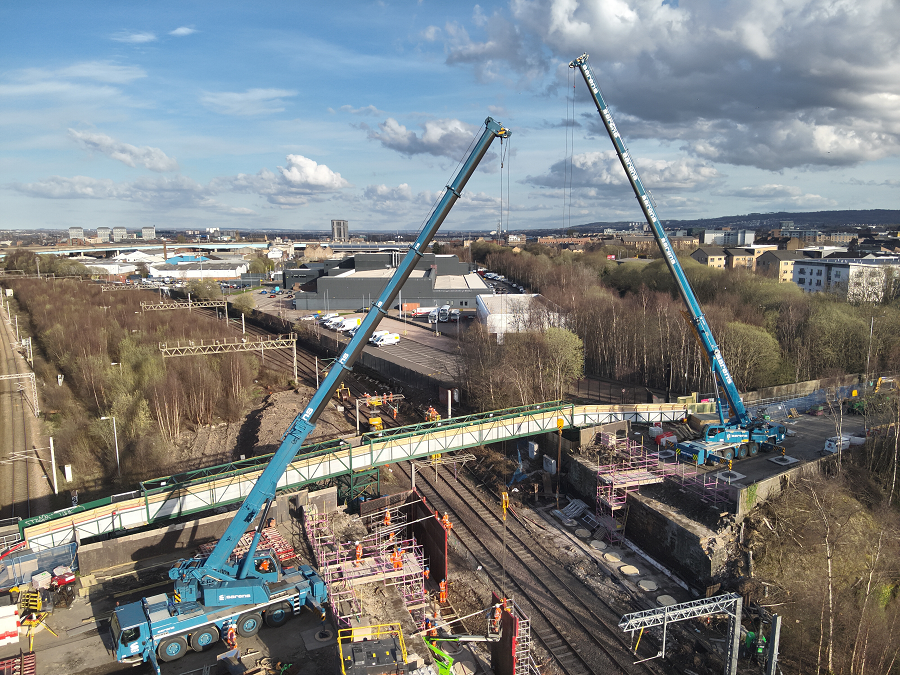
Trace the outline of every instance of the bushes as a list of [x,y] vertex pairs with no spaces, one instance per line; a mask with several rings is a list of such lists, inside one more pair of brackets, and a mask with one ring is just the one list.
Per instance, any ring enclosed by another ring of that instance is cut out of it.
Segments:
[[[223,324],[196,312],[141,312],[141,302],[155,297],[147,292],[102,292],[98,285],[69,280],[11,280],[17,302],[29,315],[38,352],[35,372],[42,385],[42,394],[62,462],[74,465],[76,476],[103,479],[116,475],[111,423],[98,420],[102,416],[115,416],[123,474],[138,478],[165,473],[167,463],[178,460],[171,453],[172,443],[186,424],[207,425],[220,418],[235,422],[243,413],[259,366],[254,354],[235,353],[162,359],[159,342],[209,338],[221,333]],[[62,387],[55,381],[58,371],[66,376]]]

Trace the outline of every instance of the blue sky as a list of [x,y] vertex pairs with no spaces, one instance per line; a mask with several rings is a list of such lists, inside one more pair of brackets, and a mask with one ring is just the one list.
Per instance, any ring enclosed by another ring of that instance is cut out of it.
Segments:
[[900,11],[891,0],[696,0],[520,0],[474,4],[459,2],[162,2],[77,2],[3,3],[0,7],[0,226],[4,229],[155,225],[160,228],[327,229],[332,218],[348,219],[352,230],[417,230],[486,116],[491,115],[514,132],[507,147],[496,142],[444,229],[495,229],[501,214],[510,230],[642,218],[582,83],[566,65],[585,51],[662,219],[711,217],[755,212],[895,208],[900,137]]

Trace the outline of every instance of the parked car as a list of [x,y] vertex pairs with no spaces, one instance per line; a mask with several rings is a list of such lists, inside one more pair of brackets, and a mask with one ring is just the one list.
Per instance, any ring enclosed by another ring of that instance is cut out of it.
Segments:
[[273,293],[268,295],[269,298],[276,298],[276,295]]

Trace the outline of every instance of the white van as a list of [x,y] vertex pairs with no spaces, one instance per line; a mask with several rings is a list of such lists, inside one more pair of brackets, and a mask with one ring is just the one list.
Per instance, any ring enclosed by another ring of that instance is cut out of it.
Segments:
[[377,346],[381,347],[395,344],[399,343],[400,339],[399,334],[395,333],[390,333],[381,336],[373,343]]
[[438,317],[438,321],[443,323],[449,321],[451,308],[449,304],[444,304],[439,310]]
[[330,313],[326,314],[321,314],[315,319],[323,325],[329,321],[338,317],[338,314],[334,313]]
[[850,436],[846,435],[836,436],[826,439],[824,447],[822,451],[822,455],[835,454],[839,451],[847,450],[850,445]]
[[343,324],[344,318],[336,316],[322,323],[328,329],[336,330],[339,325]]
[[336,330],[340,332],[348,331],[359,326],[363,320],[357,317],[352,317],[354,318],[343,319],[341,323],[337,326]]
[[439,309],[435,308],[428,315],[428,324],[437,324],[439,315]]
[[375,331],[369,339],[369,343],[376,344],[377,340],[384,336],[389,335],[391,331],[387,331],[381,330],[383,331]]

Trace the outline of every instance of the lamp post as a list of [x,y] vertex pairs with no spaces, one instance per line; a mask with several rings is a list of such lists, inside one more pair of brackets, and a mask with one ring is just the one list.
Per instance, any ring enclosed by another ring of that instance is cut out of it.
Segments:
[[117,436],[116,421],[114,416],[104,416],[99,419],[104,420],[112,420],[112,422],[114,433],[114,442],[116,458],[117,466],[117,474],[120,478],[121,476],[119,457],[119,449],[117,440]]

